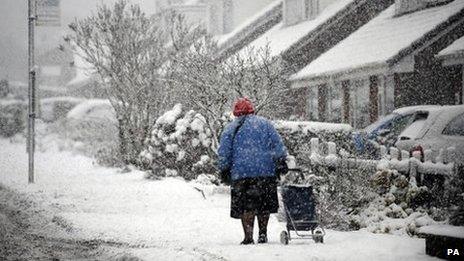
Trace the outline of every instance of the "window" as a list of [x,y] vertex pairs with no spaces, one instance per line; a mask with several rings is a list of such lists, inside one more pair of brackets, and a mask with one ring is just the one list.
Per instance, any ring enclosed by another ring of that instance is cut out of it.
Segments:
[[[395,136],[397,136],[401,133],[409,126],[416,122],[425,122],[426,118],[427,118],[427,114],[424,114],[424,117],[417,117],[418,114],[408,114],[397,118],[392,122],[391,131]],[[419,131],[421,130],[420,125],[416,125],[417,130]]]
[[305,0],[305,18],[308,20],[314,19],[318,14],[319,12],[319,0]]
[[444,130],[442,134],[444,135],[457,136],[464,136],[464,114],[462,114],[458,116],[451,120]]

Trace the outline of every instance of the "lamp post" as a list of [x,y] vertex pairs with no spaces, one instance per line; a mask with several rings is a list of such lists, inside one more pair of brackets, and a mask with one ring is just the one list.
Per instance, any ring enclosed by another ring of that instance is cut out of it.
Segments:
[[34,163],[35,141],[35,120],[36,114],[35,110],[36,98],[35,82],[36,78],[36,70],[34,56],[34,37],[36,14],[35,4],[35,0],[28,0],[28,77],[28,133],[27,141],[28,161],[28,183],[34,183]]

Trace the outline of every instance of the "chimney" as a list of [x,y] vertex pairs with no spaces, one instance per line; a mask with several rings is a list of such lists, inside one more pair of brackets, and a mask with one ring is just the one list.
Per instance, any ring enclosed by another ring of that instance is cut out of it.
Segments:
[[446,4],[453,1],[454,0],[395,0],[395,15],[398,16],[405,14],[410,13],[421,10],[427,8]]
[[222,34],[226,34],[232,31],[234,27],[234,5],[233,0],[223,0],[223,13],[222,17],[223,23],[223,27]]
[[209,32],[213,35],[219,35],[228,33],[233,30],[234,22],[233,16],[234,14],[234,0],[204,0],[208,6],[209,12],[207,26]]
[[288,26],[294,25],[306,20],[311,20],[315,18],[319,13],[319,0],[284,0],[283,12],[284,22],[285,25]]

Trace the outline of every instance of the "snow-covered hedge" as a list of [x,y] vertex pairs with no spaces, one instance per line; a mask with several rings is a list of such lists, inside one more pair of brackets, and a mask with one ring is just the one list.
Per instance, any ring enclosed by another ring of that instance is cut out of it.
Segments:
[[[306,156],[304,152],[309,152],[311,139],[316,137],[323,141],[330,141],[336,143],[338,148],[343,148],[348,151],[352,147],[351,143],[352,143],[351,135],[352,127],[347,124],[302,121],[275,121],[276,128],[281,135],[290,155],[295,155],[299,162],[301,158]],[[328,148],[320,148],[324,150]]]
[[0,100],[0,136],[5,137],[11,137],[17,134],[22,132],[25,128],[26,124],[27,108],[27,104],[23,101],[19,100]]
[[215,174],[215,154],[212,147],[212,136],[203,116],[193,110],[185,111],[181,104],[176,104],[172,110],[168,111],[157,119],[152,131],[151,137],[147,144],[147,148],[141,154],[141,159],[145,166],[150,170],[147,177],[153,179],[165,176],[180,176],[188,180],[194,179],[201,174]]

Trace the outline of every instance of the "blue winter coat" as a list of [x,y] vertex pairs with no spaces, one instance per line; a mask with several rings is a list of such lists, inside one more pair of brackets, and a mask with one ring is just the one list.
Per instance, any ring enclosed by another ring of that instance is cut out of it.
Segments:
[[[248,115],[237,118],[226,127],[221,136],[218,152],[219,159],[218,166],[221,171],[226,170],[230,168],[232,180],[237,180],[245,178],[264,177],[270,177],[275,175],[276,160],[283,159],[287,156],[287,151],[282,141],[280,136],[270,121],[258,116],[252,115]],[[239,122],[245,116],[243,124],[235,135],[234,143],[232,147],[232,137]]]

